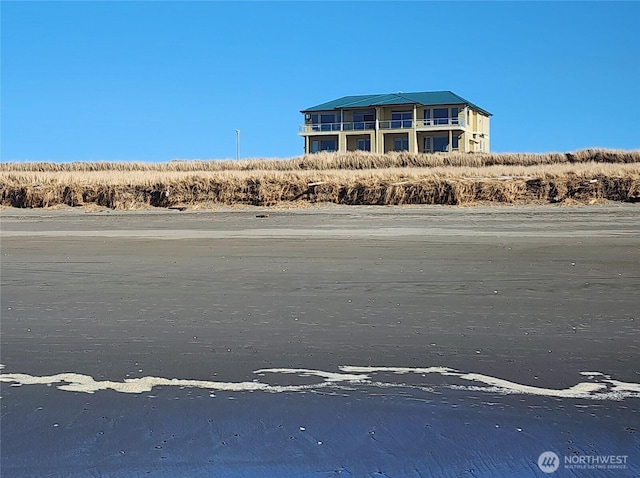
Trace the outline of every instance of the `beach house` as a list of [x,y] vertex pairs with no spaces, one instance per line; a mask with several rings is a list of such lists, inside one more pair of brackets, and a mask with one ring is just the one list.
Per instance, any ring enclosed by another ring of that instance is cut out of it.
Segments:
[[445,152],[490,152],[490,119],[491,113],[450,91],[433,91],[435,92],[393,93],[387,94],[347,96],[301,110],[305,122],[299,127],[299,135],[304,138],[305,154],[322,151],[336,151],[343,152],[360,150],[381,153],[392,151],[404,151],[422,153]]

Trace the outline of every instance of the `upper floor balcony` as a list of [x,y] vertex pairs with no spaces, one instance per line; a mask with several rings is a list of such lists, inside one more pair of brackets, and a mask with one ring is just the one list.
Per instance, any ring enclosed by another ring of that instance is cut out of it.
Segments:
[[376,129],[376,121],[370,121],[366,122],[349,122],[327,123],[313,123],[300,125],[299,129],[299,133],[303,134],[318,133],[327,133],[343,131],[363,131]]
[[336,133],[342,131],[360,131],[383,130],[404,130],[413,129],[421,131],[444,129],[442,130],[457,129],[462,129],[466,128],[466,123],[464,119],[459,117],[451,117],[449,118],[436,118],[404,119],[381,120],[361,122],[310,123],[299,126],[299,134],[303,135],[308,134]]
[[412,129],[414,128],[418,130],[431,129],[448,129],[448,127],[456,127],[465,128],[465,122],[463,118],[456,117],[454,118],[422,118],[414,120],[410,119],[405,119],[399,120],[395,119],[387,120],[379,120],[378,128],[383,130],[390,129]]

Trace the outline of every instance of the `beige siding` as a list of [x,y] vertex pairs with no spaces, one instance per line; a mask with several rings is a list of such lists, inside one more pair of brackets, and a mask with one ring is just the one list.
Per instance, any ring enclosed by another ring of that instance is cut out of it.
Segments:
[[[358,109],[349,109],[338,111],[322,111],[307,113],[310,118],[305,117],[305,125],[312,124],[311,115],[318,115],[318,123],[322,114],[342,115],[342,123],[349,123],[342,131],[328,130],[318,131],[303,131],[299,134],[305,137],[305,152],[311,152],[313,140],[318,141],[330,139],[335,139],[338,151],[353,151],[357,149],[357,140],[361,138],[370,138],[371,151],[383,153],[394,149],[394,139],[398,137],[408,138],[407,150],[411,152],[424,152],[424,137],[444,136],[449,139],[450,151],[454,150],[450,139],[457,136],[459,140],[457,151],[465,152],[490,151],[490,117],[471,108],[458,105],[434,105],[428,106],[422,105],[404,104]],[[374,113],[377,121],[386,121],[386,125],[379,125],[383,129],[373,130],[353,130],[354,117],[355,113]],[[458,108],[458,117],[461,121],[457,124],[437,124],[424,122],[426,109],[430,109],[430,120],[434,119],[434,109],[448,109],[448,117],[451,117],[451,108]],[[403,111],[411,112],[411,116],[415,119],[410,128],[403,129],[397,128],[391,130],[388,122],[392,120],[392,112]]]

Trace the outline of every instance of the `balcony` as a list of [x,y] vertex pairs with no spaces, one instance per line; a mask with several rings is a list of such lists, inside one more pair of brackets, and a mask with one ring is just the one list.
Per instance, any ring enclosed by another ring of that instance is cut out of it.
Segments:
[[[456,117],[457,118],[443,118],[421,119],[415,120],[415,130],[441,129],[452,129],[463,128],[465,127],[465,123],[464,119]],[[395,120],[380,120],[378,128],[382,130],[391,129],[414,129],[414,121],[405,119],[401,120]]]
[[346,131],[372,130],[375,129],[375,121],[368,121],[364,122],[351,122],[343,123],[343,130]]
[[409,119],[393,120],[385,120],[360,122],[319,123],[299,125],[299,135],[312,134],[334,134],[341,131],[360,131],[401,129],[432,130],[445,129],[445,130],[465,128],[466,124],[464,118],[443,118],[421,119],[415,120],[415,129],[414,126],[414,120]]
[[299,134],[322,133],[333,133],[341,131],[369,131],[375,129],[375,121],[369,121],[367,122],[353,122],[331,123],[303,124],[299,126]]

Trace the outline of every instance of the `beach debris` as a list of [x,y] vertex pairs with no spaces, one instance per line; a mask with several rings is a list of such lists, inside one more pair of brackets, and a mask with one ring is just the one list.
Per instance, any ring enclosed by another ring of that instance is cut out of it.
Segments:
[[306,428],[302,426],[300,426],[299,429],[301,431],[306,431]]
[[271,215],[267,214],[260,214],[256,215],[256,218],[267,218]]

